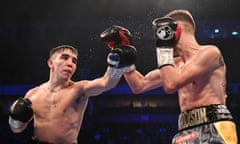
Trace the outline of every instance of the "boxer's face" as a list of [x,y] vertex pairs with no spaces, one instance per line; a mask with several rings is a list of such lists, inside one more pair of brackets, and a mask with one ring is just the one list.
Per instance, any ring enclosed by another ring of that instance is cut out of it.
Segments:
[[56,74],[61,77],[68,79],[70,79],[74,73],[76,69],[77,61],[77,55],[72,52],[72,51],[68,49],[64,49],[63,51],[59,51],[57,52],[49,59],[48,64],[52,72]]

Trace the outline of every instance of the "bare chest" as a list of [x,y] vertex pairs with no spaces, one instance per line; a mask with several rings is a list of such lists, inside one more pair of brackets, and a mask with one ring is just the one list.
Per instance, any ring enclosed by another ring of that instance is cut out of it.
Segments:
[[77,94],[76,92],[72,91],[67,91],[63,90],[63,91],[56,92],[52,92],[46,91],[45,92],[40,94],[33,97],[32,96],[33,109],[36,117],[43,118],[48,118],[50,119],[54,117],[60,117],[64,115],[68,115],[76,113],[77,114],[82,112],[82,111],[86,106],[88,100],[85,96]]

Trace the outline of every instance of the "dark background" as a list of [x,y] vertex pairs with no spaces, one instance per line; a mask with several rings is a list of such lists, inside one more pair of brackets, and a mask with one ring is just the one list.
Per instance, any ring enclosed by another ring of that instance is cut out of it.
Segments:
[[[239,0],[233,0],[143,0],[139,1],[135,0],[88,0],[84,1],[76,0],[61,1],[51,0],[37,0],[33,1],[29,0],[0,0],[0,102],[1,106],[0,141],[7,144],[24,143],[31,137],[32,131],[31,124],[23,134],[13,134],[9,129],[7,122],[9,105],[18,97],[23,96],[26,91],[30,88],[48,80],[48,76],[49,70],[47,66],[48,53],[50,49],[62,44],[68,44],[78,48],[80,54],[77,72],[72,79],[77,80],[88,79],[90,80],[103,75],[106,69],[106,56],[109,50],[104,43],[100,42],[99,35],[103,30],[112,25],[120,25],[128,28],[132,33],[134,37],[134,44],[138,52],[138,57],[136,65],[138,70],[144,74],[151,70],[156,68],[155,51],[151,23],[153,19],[162,16],[171,10],[176,9],[187,9],[192,12],[197,24],[197,31],[196,36],[200,44],[213,44],[218,46],[222,52],[228,69],[227,76],[227,90],[228,96],[227,100],[229,108],[234,116],[238,129],[240,117],[239,109],[240,79],[239,57],[240,49],[240,34],[232,35],[233,30],[240,33],[240,29]],[[165,144],[170,143],[171,137],[177,132],[177,117],[179,110],[176,94],[170,95],[166,95],[161,88],[138,95],[133,95],[126,84],[123,78],[117,87],[97,97],[90,98],[89,104],[85,115],[83,125],[79,137],[79,143],[84,144],[98,143],[113,144]],[[216,28],[220,30],[218,33],[213,33]]]

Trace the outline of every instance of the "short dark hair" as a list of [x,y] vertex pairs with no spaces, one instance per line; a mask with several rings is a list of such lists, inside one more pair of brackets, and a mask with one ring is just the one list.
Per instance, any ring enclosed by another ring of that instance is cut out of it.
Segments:
[[64,51],[65,49],[69,49],[70,50],[75,54],[78,56],[78,50],[74,47],[70,45],[60,45],[56,47],[51,49],[49,53],[49,58],[51,58],[53,54],[59,51]]

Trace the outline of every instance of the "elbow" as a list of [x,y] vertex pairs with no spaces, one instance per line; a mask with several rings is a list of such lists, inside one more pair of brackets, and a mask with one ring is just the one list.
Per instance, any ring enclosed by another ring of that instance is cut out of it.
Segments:
[[174,92],[177,91],[172,89],[166,88],[164,88],[165,93],[170,94],[176,93]]
[[177,87],[176,84],[172,83],[167,83],[169,84],[165,84],[164,87],[164,91],[168,94],[172,94],[176,92],[177,91]]
[[132,92],[135,94],[141,94],[145,92],[146,90],[142,87],[138,87],[134,88],[131,88]]
[[140,94],[144,92],[140,89],[132,89],[133,94]]

